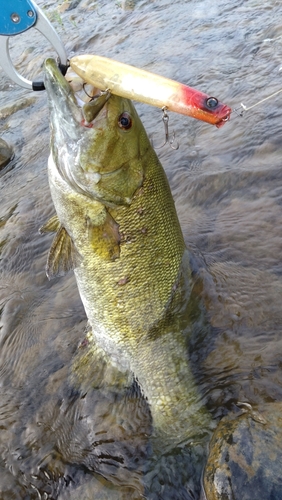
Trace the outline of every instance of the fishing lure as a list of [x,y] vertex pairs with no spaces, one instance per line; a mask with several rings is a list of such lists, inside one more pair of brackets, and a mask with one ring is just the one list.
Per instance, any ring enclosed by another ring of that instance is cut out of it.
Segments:
[[231,108],[226,105],[219,102],[217,98],[208,95],[202,92],[175,81],[152,73],[105,57],[89,55],[74,56],[70,60],[70,66],[83,80],[101,90],[108,90],[112,93],[120,96],[149,104],[160,108],[190,116],[196,119],[215,125],[219,128],[230,118]]

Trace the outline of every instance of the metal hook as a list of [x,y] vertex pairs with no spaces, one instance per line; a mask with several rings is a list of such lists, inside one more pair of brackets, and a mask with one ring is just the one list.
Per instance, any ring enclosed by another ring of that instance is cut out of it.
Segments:
[[[107,95],[110,94],[110,90],[108,89],[104,90],[106,91],[99,90],[99,93],[98,93],[94,95],[89,94],[86,89],[87,82],[84,82],[82,86],[83,90],[87,97],[89,97],[90,101],[88,102],[91,102],[95,100],[99,97],[103,95]],[[97,88],[96,90],[98,90]]]
[[85,82],[84,81],[82,88],[83,86],[83,90],[86,95],[86,96],[90,98],[90,101],[94,100],[94,98],[97,97],[92,95],[92,97],[87,91],[85,87],[86,87],[87,83]]
[[152,145],[154,148],[155,149],[159,149],[163,147],[168,143],[173,150],[177,150],[179,147],[178,141],[174,147],[173,144],[175,140],[175,134],[173,130],[173,133],[172,138],[170,138],[169,129],[168,127],[169,117],[167,113],[167,108],[165,105],[162,109],[163,113],[162,120],[164,124],[165,132],[165,141],[162,145],[158,147],[154,147],[153,144],[153,140],[151,140]]
[[242,102],[240,105],[240,108],[235,108],[234,107],[233,112],[235,112],[237,116],[242,117],[244,116],[244,112],[248,110],[248,109]]

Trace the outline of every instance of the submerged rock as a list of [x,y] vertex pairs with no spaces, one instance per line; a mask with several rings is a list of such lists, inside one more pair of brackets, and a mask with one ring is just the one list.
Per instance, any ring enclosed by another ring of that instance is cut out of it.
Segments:
[[14,153],[13,152],[12,148],[2,139],[0,137],[0,170],[6,166],[12,158]]
[[281,476],[282,462],[282,451],[281,447],[282,437],[281,418],[282,403],[270,403],[262,412],[253,411],[251,405],[245,404],[249,410],[244,409],[236,413],[230,414],[222,419],[217,428],[210,443],[210,451],[204,475],[204,486],[207,500],[244,500],[265,499],[278,500],[282,498],[282,480]]
[[19,111],[25,109],[36,102],[36,97],[31,96],[33,97],[25,97],[17,100],[11,104],[8,105],[0,108],[0,119],[2,119],[6,118]]

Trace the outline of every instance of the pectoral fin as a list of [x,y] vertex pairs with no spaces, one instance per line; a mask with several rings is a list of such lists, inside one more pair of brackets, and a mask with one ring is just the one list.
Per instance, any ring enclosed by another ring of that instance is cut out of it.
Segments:
[[47,276],[49,280],[55,277],[62,276],[75,267],[77,258],[77,253],[75,249],[72,241],[70,237],[64,227],[60,226],[57,232],[50,248],[47,260],[46,271]]
[[119,231],[119,226],[106,209],[105,210],[103,223],[99,225],[95,225],[90,218],[87,218],[86,223],[88,232],[89,240],[94,252],[106,260],[114,260],[118,258],[120,254],[120,241],[121,239]]
[[39,232],[41,234],[48,232],[56,232],[59,230],[60,226],[61,225],[57,215],[54,215],[54,216],[50,218],[47,222],[47,223],[40,227]]
[[113,363],[111,358],[96,342],[91,330],[90,329],[83,340],[74,356],[72,363],[72,382],[75,386],[79,386],[81,391],[86,392],[90,389],[90,387],[97,389],[104,390],[105,392],[116,391],[121,393],[127,390],[133,383],[133,374],[128,370],[121,371],[121,369]]

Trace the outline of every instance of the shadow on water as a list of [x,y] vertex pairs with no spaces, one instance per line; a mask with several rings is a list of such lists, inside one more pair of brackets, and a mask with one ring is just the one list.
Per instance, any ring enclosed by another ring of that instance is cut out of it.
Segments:
[[[48,111],[44,94],[37,95],[15,88],[1,72],[1,137],[14,147],[15,157],[0,173],[0,346],[0,499],[125,499],[130,498],[199,499],[202,468],[209,452],[206,471],[202,479],[208,500],[251,499],[254,491],[264,500],[281,498],[281,385],[282,346],[281,341],[281,226],[282,216],[280,121],[280,99],[270,101],[242,119],[235,117],[219,131],[205,124],[174,115],[169,118],[181,147],[178,151],[160,150],[159,155],[169,179],[186,243],[195,256],[198,278],[194,291],[196,297],[194,329],[189,340],[189,361],[197,389],[212,418],[212,426],[220,422],[208,446],[209,435],[192,448],[181,443],[159,457],[154,456],[152,422],[149,407],[136,382],[129,379],[125,390],[120,388],[122,381],[109,372],[99,354],[92,352],[87,335],[86,319],[73,275],[48,282],[44,269],[52,237],[39,235],[38,230],[53,214],[46,169],[49,147]],[[232,6],[221,0],[216,5],[209,0],[182,2],[94,2],[83,0],[69,5],[69,10],[58,9],[58,2],[51,2],[46,8],[67,47],[68,54],[87,52],[112,57],[184,82],[218,97],[234,107],[241,102],[251,104],[279,88],[282,50],[280,36],[281,5],[250,0]],[[15,37],[11,42],[15,63],[32,77],[39,76],[42,59],[42,39],[22,36],[27,46],[24,52]],[[137,108],[148,132],[153,134],[157,144],[162,143],[161,111],[137,104]],[[199,299],[206,305],[205,328],[198,327]],[[82,361],[83,371],[75,372],[76,360]]]

